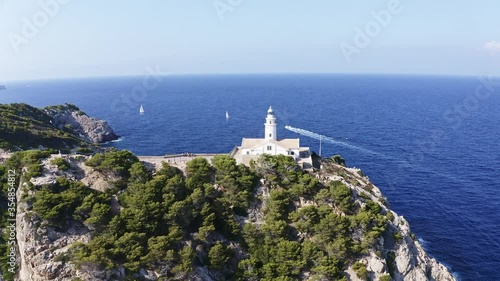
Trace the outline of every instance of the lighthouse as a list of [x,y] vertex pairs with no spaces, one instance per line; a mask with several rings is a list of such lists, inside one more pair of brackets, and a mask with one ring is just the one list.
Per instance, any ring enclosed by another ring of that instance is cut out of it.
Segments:
[[304,168],[308,168],[312,167],[312,160],[309,147],[300,147],[300,139],[277,139],[277,121],[272,107],[270,105],[265,120],[265,133],[264,138],[243,138],[242,141],[241,146],[237,146],[231,151],[230,155],[235,158],[236,162],[249,166],[251,160],[257,160],[262,154],[275,155],[283,155],[292,157],[300,165]]
[[277,140],[277,125],[276,118],[274,114],[274,112],[271,106],[270,106],[267,112],[267,116],[265,120],[265,134],[264,139],[271,140]]

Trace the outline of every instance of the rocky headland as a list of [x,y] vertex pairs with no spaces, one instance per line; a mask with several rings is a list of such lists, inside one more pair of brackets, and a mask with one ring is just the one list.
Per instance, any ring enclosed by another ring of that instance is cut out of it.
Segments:
[[74,134],[88,142],[93,143],[103,143],[119,139],[118,137],[107,123],[107,122],[96,118],[90,117],[79,109],[68,105],[61,107],[48,107],[43,110],[53,119],[53,125],[59,129],[62,130],[69,128]]
[[[92,145],[117,139],[116,135],[106,122],[88,116],[75,106],[69,104],[38,109],[24,104],[0,105],[0,182],[3,187],[0,196],[0,205],[15,202],[16,274],[9,274],[5,262],[0,265],[0,280],[45,281],[156,280],[308,280],[455,281],[454,277],[447,268],[428,255],[411,230],[408,221],[390,209],[389,204],[379,189],[358,169],[346,167],[343,159],[338,156],[326,159],[314,157],[314,169],[303,170],[290,157],[263,155],[249,166],[239,165],[228,154],[195,158],[179,166],[145,158],[140,159],[130,152],[113,149],[89,149]],[[2,211],[2,235],[0,239],[0,260],[11,252],[6,244],[10,234],[6,229],[8,212]],[[16,196],[6,190],[16,185]],[[15,179],[8,173],[16,170]]]
[[[416,280],[455,281],[448,269],[427,254],[410,229],[409,223],[401,216],[390,210],[386,199],[378,188],[358,169],[348,168],[328,160],[322,160],[320,169],[306,174],[317,186],[313,196],[307,192],[299,196],[289,194],[287,209],[288,215],[283,226],[290,231],[283,235],[301,249],[300,256],[305,255],[304,250],[308,241],[317,246],[318,255],[331,253],[343,262],[334,264],[340,271],[335,273],[315,264],[323,259],[306,262],[296,261],[301,270],[297,270],[289,280]],[[42,187],[57,185],[61,177],[81,184],[94,192],[111,194],[108,203],[111,217],[130,210],[130,206],[122,206],[127,200],[118,200],[128,190],[116,191],[116,184],[123,176],[89,162],[90,156],[63,156],[70,168],[63,170],[53,163],[59,156],[53,155],[40,160],[44,172],[20,185],[18,190],[17,239],[19,251],[19,273],[16,280],[36,281],[55,280],[62,281],[89,280],[260,280],[262,276],[238,276],[237,264],[252,257],[252,249],[248,248],[249,238],[236,239],[217,227],[211,229],[205,238],[200,238],[201,227],[197,230],[183,229],[184,234],[178,237],[180,245],[170,247],[177,252],[188,246],[193,250],[189,265],[184,272],[179,271],[176,265],[183,258],[179,256],[170,262],[162,261],[163,257],[151,264],[144,263],[131,270],[130,266],[117,259],[111,269],[98,262],[75,260],[74,243],[88,244],[100,234],[95,234],[95,227],[85,222],[75,220],[70,216],[64,216],[64,227],[38,213],[36,197]],[[270,167],[263,161],[256,169],[257,178],[245,212],[230,216],[242,230],[247,224],[262,230],[273,223],[269,212],[277,202],[275,190],[286,182],[275,181],[274,176],[280,174],[279,167]],[[208,249],[223,244],[231,253],[220,268],[213,266]],[[332,234],[338,231],[347,237],[334,237],[331,243],[338,241],[357,246],[350,248],[325,242],[330,234],[322,234],[319,225],[330,219],[334,220],[329,222]],[[211,181],[214,191],[229,192],[227,183]],[[153,176],[174,170],[165,167],[148,172]],[[323,219],[317,221],[311,217],[315,211],[327,213]],[[342,200],[335,196],[336,188],[342,189],[347,194]],[[337,219],[346,223],[344,232],[338,230]],[[189,168],[181,174],[189,179],[193,172]],[[155,167],[143,162],[135,166]],[[141,223],[148,224],[147,219],[138,217]],[[311,225],[305,226],[303,219],[310,220]],[[336,251],[346,252],[338,257]],[[246,266],[245,271],[257,269]],[[308,215],[299,219],[304,213]],[[204,193],[208,192],[206,185]]]
[[50,148],[58,150],[69,150],[75,148],[111,141],[119,138],[105,121],[90,117],[77,107],[70,104],[54,106],[50,106],[42,109],[33,107],[26,104],[0,104],[0,149],[13,151],[31,149]]

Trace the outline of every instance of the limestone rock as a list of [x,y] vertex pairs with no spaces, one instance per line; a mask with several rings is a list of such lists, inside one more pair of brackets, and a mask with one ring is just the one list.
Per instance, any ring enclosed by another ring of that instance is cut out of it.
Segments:
[[61,130],[68,129],[72,130],[76,135],[92,143],[102,143],[112,141],[118,139],[118,137],[111,128],[105,121],[90,117],[82,112],[68,109],[67,108],[63,110],[51,109],[46,109],[46,113],[52,117],[54,121],[54,126]]
[[382,259],[378,257],[372,253],[369,259],[368,260],[367,269],[375,273],[382,273],[386,272],[386,265],[385,260]]
[[[324,183],[334,180],[340,180],[352,190],[357,204],[363,204],[361,193],[380,205],[383,213],[392,212],[394,218],[388,224],[384,236],[378,239],[374,249],[370,249],[360,260],[366,267],[370,280],[378,280],[383,276],[390,275],[389,270],[394,267],[393,281],[456,281],[448,269],[427,254],[417,240],[413,240],[408,222],[404,218],[389,210],[379,189],[370,183],[368,179],[354,170],[348,170],[339,166],[338,169],[344,169],[346,174],[341,177],[318,171],[316,176]],[[18,188],[18,209],[16,226],[19,255],[19,273],[16,280],[29,281],[70,281],[77,277],[83,280],[95,281],[100,280],[112,280],[125,278],[126,273],[123,267],[111,270],[102,270],[97,265],[86,264],[77,269],[74,264],[61,258],[75,242],[88,242],[90,238],[90,231],[86,227],[73,225],[63,232],[48,226],[21,201],[23,191],[29,193],[23,195],[31,195],[29,190]],[[59,171],[50,165],[50,159],[44,160],[44,175],[38,178],[32,179],[32,184],[39,185],[52,182],[58,176],[63,176],[85,183],[88,187],[103,191],[107,189],[107,183],[116,179],[87,167],[82,163],[88,158],[81,156],[67,158],[72,167],[71,171]],[[241,221],[251,221],[258,224],[265,222],[262,211],[265,207],[265,201],[256,200],[249,209],[248,216],[242,217]],[[216,276],[206,267],[196,266],[187,279],[204,281],[221,280],[222,276]],[[140,280],[158,280],[160,276],[165,276],[165,272],[170,270],[169,266],[165,265],[154,271],[143,269],[134,277]],[[268,198],[270,192],[265,182],[261,181],[257,189],[256,196],[262,199]],[[351,280],[360,280],[351,266],[343,272]],[[296,209],[314,204],[314,202],[301,197]],[[327,280],[313,278],[310,272],[304,272],[302,280]],[[119,201],[114,198],[113,212],[117,214],[120,210]],[[232,248],[238,257],[243,258],[245,254],[243,250],[236,248]],[[388,254],[394,255],[393,264],[389,264]]]

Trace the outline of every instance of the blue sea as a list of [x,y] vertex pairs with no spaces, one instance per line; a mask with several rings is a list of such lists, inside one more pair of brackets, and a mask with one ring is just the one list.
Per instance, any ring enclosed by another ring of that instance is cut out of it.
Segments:
[[[264,133],[264,120],[268,107],[272,105],[278,120],[278,136],[282,138],[301,138],[301,144],[318,153],[320,142],[309,133],[298,134],[285,129],[285,125],[323,135],[322,156],[340,154],[346,159],[347,165],[361,168],[388,198],[392,208],[410,222],[413,231],[420,239],[429,253],[450,268],[460,280],[500,280],[500,153],[500,88],[488,84],[488,78],[476,77],[379,75],[298,75],[227,75],[144,77],[119,77],[15,82],[6,84],[8,90],[0,91],[0,103],[23,102],[39,107],[64,103],[74,103],[90,115],[107,120],[122,139],[109,145],[130,150],[139,155],[159,155],[188,152],[226,153],[241,142],[241,137],[261,137]],[[141,103],[146,111],[144,115],[138,114]],[[226,120],[225,111],[231,116]]]

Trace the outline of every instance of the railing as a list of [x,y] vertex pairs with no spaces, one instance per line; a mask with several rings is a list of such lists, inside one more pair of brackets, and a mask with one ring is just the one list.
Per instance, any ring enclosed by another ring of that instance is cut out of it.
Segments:
[[[159,157],[167,158],[186,157],[207,157],[219,155],[230,155],[226,153],[184,153],[180,154],[173,154],[162,156]],[[144,157],[149,157],[147,156],[141,156]],[[149,156],[152,157],[154,156]],[[140,155],[139,157],[141,157]]]

